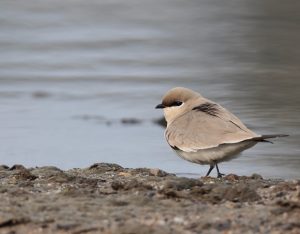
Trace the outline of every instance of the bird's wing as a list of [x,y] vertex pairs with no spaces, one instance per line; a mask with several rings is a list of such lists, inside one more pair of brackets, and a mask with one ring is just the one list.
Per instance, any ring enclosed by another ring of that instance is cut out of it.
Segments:
[[230,143],[235,143],[260,136],[250,130],[235,116],[224,108],[217,104],[209,101],[194,108],[190,111],[181,116],[172,122],[166,129],[165,136],[170,146],[187,152],[194,152],[201,149],[216,147],[221,144]]

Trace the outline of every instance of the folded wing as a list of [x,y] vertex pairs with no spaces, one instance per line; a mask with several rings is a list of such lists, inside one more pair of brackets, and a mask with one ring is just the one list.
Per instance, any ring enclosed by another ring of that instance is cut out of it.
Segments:
[[196,152],[197,150],[210,148],[227,143],[235,143],[254,138],[259,136],[247,128],[238,118],[221,106],[212,102],[206,102],[194,108],[178,118],[171,123],[166,130],[165,135],[166,138],[171,147],[179,149],[188,152]]

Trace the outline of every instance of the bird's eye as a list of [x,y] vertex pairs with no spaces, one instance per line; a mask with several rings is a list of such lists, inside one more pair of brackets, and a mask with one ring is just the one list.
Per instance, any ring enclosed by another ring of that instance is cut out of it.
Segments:
[[169,106],[181,106],[183,102],[179,101],[175,101]]

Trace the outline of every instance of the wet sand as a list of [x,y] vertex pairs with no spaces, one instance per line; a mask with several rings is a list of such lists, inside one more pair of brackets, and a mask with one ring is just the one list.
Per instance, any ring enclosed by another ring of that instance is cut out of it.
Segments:
[[0,166],[0,233],[137,233],[262,233],[300,233],[300,180],[266,180],[256,173],[249,177],[230,174],[221,179],[206,177],[195,179],[176,176],[158,169],[137,168],[133,169],[124,168],[116,164],[99,163],[83,169],[78,168],[64,171],[54,167],[25,168],[21,165],[16,165],[10,168],[6,166]]

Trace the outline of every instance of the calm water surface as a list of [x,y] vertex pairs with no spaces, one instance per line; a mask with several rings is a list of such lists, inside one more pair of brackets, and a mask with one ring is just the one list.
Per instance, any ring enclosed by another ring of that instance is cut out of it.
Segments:
[[[254,131],[264,134],[287,133],[291,137],[277,140],[272,144],[261,144],[244,152],[240,158],[220,165],[222,172],[248,175],[256,172],[268,178],[300,178],[300,119],[300,51],[298,47],[300,39],[300,4],[298,0],[280,1],[232,0],[225,2],[212,0],[200,1],[155,0],[149,1],[144,0],[62,1],[54,0],[36,1],[8,0],[0,2],[0,164],[23,164],[27,166],[55,165],[61,168],[85,167],[97,162],[111,162],[120,164],[125,167],[158,167],[181,175],[194,176],[204,175],[209,167],[188,163],[177,157],[166,144],[163,134],[164,129],[153,123],[153,119],[161,117],[162,113],[154,108],[166,91],[175,86],[185,86],[201,92],[205,96],[220,103],[240,117]],[[142,122],[136,124],[122,124],[121,119],[134,117]]]

